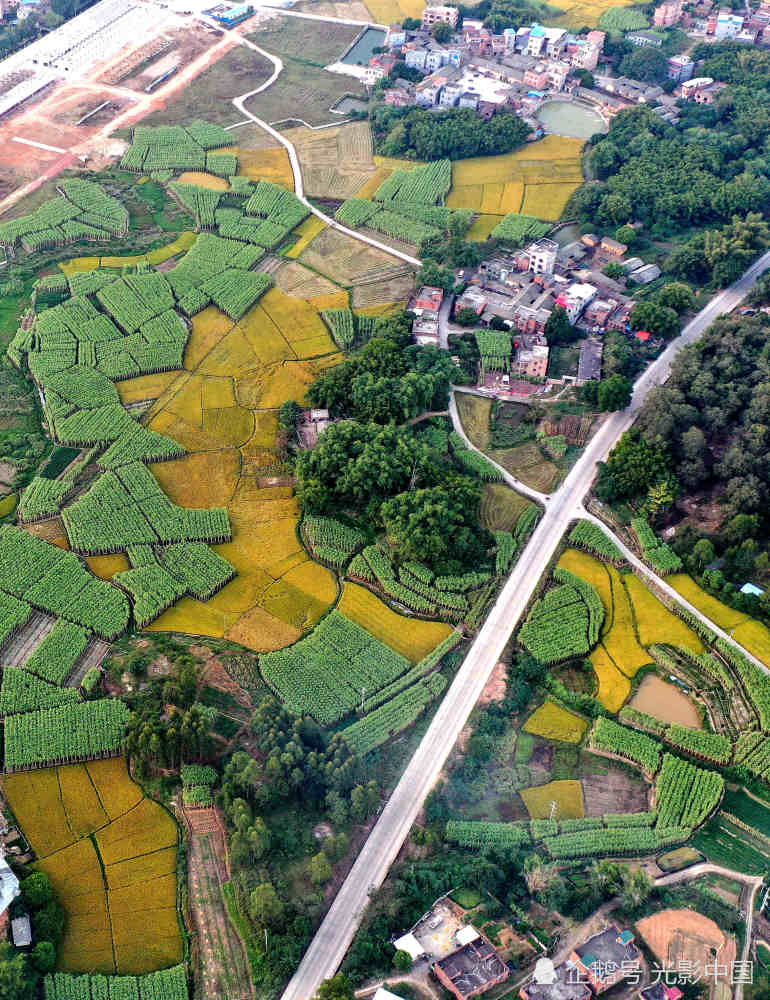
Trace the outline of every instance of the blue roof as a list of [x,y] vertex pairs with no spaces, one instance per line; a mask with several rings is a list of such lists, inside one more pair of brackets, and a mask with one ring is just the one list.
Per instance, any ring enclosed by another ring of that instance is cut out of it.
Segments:
[[545,29],[538,24],[532,26],[530,33],[533,36],[537,37],[541,37],[545,35]]
[[747,581],[740,589],[740,592],[747,595],[756,596],[760,596],[764,593],[763,589]]

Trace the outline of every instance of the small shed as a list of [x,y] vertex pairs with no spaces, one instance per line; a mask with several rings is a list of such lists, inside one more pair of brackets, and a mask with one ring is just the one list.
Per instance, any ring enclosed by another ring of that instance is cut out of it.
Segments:
[[425,950],[416,937],[411,932],[404,935],[393,942],[395,949],[399,951],[403,951],[407,952],[414,962],[424,954]]
[[11,920],[11,933],[14,946],[18,948],[30,946],[32,939],[31,925],[29,915],[25,914]]

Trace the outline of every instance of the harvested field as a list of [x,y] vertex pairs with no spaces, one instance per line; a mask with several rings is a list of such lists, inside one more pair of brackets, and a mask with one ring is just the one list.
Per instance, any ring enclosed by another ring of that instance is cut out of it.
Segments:
[[527,720],[523,727],[524,731],[549,740],[575,744],[580,743],[589,727],[588,722],[584,719],[548,698]]
[[532,506],[530,501],[503,483],[488,483],[484,485],[481,506],[481,518],[483,526],[490,531],[503,530],[512,532],[522,514]]
[[145,796],[129,777],[124,759],[117,758],[14,774],[3,779],[6,796],[38,859],[34,867],[48,874],[69,917],[56,966],[63,971],[101,971],[109,973],[138,974],[163,968],[182,960],[182,945],[176,911],[176,824],[167,811]]
[[318,131],[313,131],[304,127],[287,130],[286,135],[295,145],[300,161],[306,192],[310,197],[345,199],[357,194],[362,188],[378,171],[373,159],[372,137],[368,122],[354,122]]
[[308,31],[307,21],[276,15],[262,23],[247,36],[258,45],[279,56],[285,61],[296,61],[320,68],[337,61],[358,35],[360,27],[340,23],[319,21],[314,23],[312,32]]
[[610,761],[590,758],[590,768],[584,768],[585,772],[581,780],[583,788],[586,815],[594,817],[609,813],[622,813],[645,812],[649,807],[649,786],[637,775]]
[[640,920],[636,925],[637,931],[664,968],[675,969],[683,967],[680,963],[689,962],[689,968],[712,969],[712,976],[716,975],[721,982],[728,982],[729,971],[736,957],[736,944],[734,938],[725,934],[713,920],[691,909],[667,909]]
[[294,231],[299,238],[292,248],[285,255],[292,259],[298,258],[311,242],[326,228],[326,224],[322,220],[315,216],[310,216],[299,225]]
[[288,295],[298,298],[307,299],[325,297],[338,294],[340,290],[335,284],[305,267],[295,260],[283,262],[274,273],[275,282],[277,287]]
[[693,701],[675,685],[667,682],[657,675],[649,673],[643,680],[629,703],[631,707],[668,723],[682,725],[692,728],[701,728],[701,715]]
[[346,581],[338,608],[344,615],[363,627],[371,634],[397,652],[416,663],[424,657],[451,633],[451,628],[443,623],[429,622],[403,616],[391,610],[377,597],[366,588]]
[[2,646],[2,665],[7,666],[17,666],[27,660],[53,629],[58,618],[39,611],[34,611],[22,628]]
[[[573,818],[582,818],[585,814],[583,791],[580,781],[574,780],[551,781],[547,784],[522,790],[520,794],[532,819],[547,819],[552,817],[557,820]],[[555,810],[552,803],[556,803]]]

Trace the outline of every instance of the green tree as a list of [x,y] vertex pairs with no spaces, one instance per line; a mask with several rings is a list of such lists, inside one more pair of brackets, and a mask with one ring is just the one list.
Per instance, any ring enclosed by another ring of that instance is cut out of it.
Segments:
[[715,559],[715,552],[713,544],[708,538],[701,538],[694,546],[692,552],[692,561],[697,571],[701,572]]
[[273,885],[269,882],[265,882],[258,885],[251,891],[249,899],[249,908],[252,918],[262,927],[274,928],[280,925],[284,916],[285,908],[284,904],[280,899]]
[[632,393],[632,383],[626,376],[615,374],[600,382],[597,392],[597,400],[599,408],[603,411],[615,411],[624,409],[630,404]]
[[45,906],[54,900],[54,890],[49,878],[44,872],[36,872],[21,880],[20,887],[24,903],[30,910],[35,911]]
[[339,973],[332,978],[325,980],[321,985],[316,995],[318,1000],[354,1000],[354,990],[353,985],[344,973]]
[[452,27],[447,23],[440,22],[435,24],[432,31],[433,37],[439,43],[444,44],[448,42],[452,39],[454,32]]
[[29,1000],[30,996],[34,995],[34,987],[29,978],[26,957],[21,953],[15,953],[8,941],[2,941],[0,945],[0,996],[5,1000]]
[[670,339],[678,335],[680,331],[680,321],[674,309],[664,306],[652,300],[643,300],[636,303],[630,318],[631,325],[634,330],[646,330],[658,337],[665,339]]
[[393,967],[399,971],[406,972],[411,971],[413,963],[411,955],[407,952],[402,950],[396,950],[393,960]]
[[454,322],[459,325],[465,327],[475,326],[479,321],[479,314],[473,308],[467,307],[462,307],[454,313]]
[[614,280],[623,280],[626,276],[626,270],[618,261],[610,261],[604,269],[604,273],[610,278]]
[[640,868],[636,869],[627,868],[623,874],[621,896],[622,904],[627,911],[636,909],[649,898],[653,889],[653,883],[645,870]]
[[31,957],[36,970],[42,975],[52,972],[56,963],[56,950],[53,944],[49,941],[38,941],[32,950]]
[[417,284],[442,288],[447,293],[452,291],[455,281],[454,273],[451,269],[440,266],[435,260],[429,259],[425,259],[417,274]]
[[571,324],[566,310],[558,305],[553,308],[545,326],[544,333],[549,346],[554,346],[572,343],[578,338],[579,334]]
[[665,307],[673,309],[679,314],[683,313],[693,308],[695,299],[693,291],[688,285],[681,282],[670,282],[663,287],[656,297],[659,304]]
[[281,405],[279,412],[279,427],[285,430],[292,431],[296,430],[297,425],[302,414],[302,407],[294,400],[288,400]]
[[331,879],[333,872],[331,865],[328,858],[322,850],[311,858],[309,864],[309,874],[312,884],[318,887],[326,883]]
[[654,84],[662,84],[667,78],[668,68],[666,55],[659,49],[648,46],[643,46],[637,48],[622,59],[619,66],[620,73],[633,79],[640,80]]
[[636,229],[632,226],[628,225],[623,225],[617,229],[615,236],[618,241],[629,246],[633,244],[637,237]]

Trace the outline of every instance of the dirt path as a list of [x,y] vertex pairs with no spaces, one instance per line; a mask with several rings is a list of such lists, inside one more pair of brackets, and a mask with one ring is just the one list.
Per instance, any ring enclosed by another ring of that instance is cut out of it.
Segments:
[[224,902],[223,887],[229,880],[226,847],[226,836],[221,819],[214,808],[184,810],[184,817],[190,834],[189,876],[190,904],[199,944],[199,974],[196,978],[195,1000],[208,1000],[215,997],[219,1000],[253,1000],[254,994],[247,957],[240,937],[230,920]]

